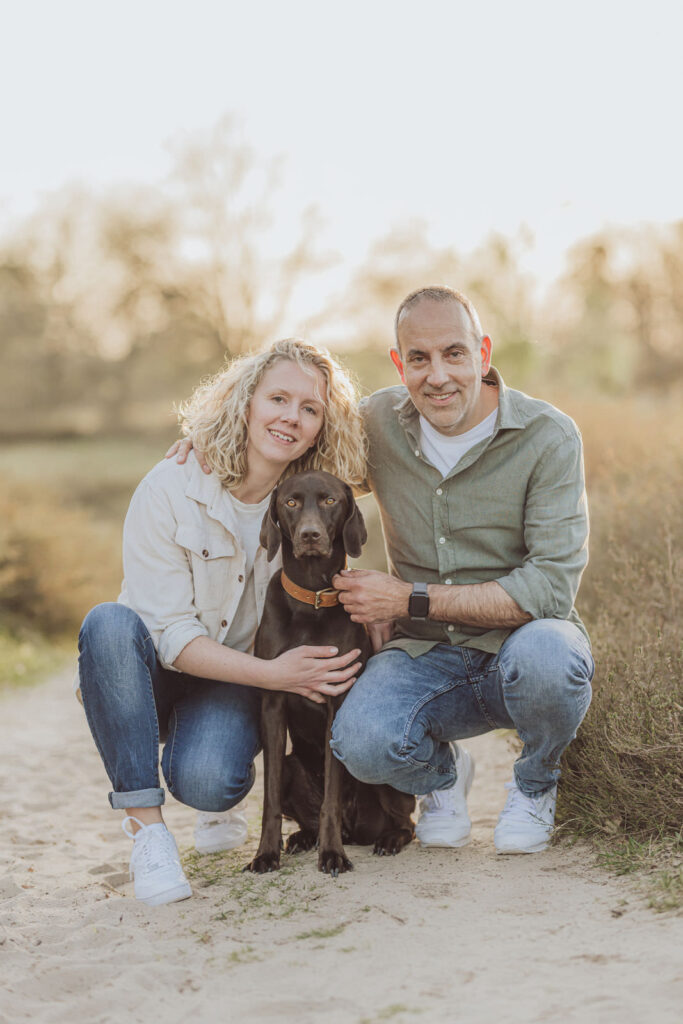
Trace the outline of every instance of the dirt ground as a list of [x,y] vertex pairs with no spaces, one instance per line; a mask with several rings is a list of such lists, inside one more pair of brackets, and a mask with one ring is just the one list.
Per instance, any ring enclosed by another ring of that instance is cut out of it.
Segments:
[[200,857],[192,852],[193,811],[169,800],[165,818],[185,853],[194,899],[155,909],[136,904],[126,875],[130,844],[106,799],[108,783],[66,672],[39,688],[0,697],[0,848],[0,1020],[10,1022],[186,1022],[324,1022],[331,1024],[413,1020],[475,1024],[538,1022],[614,1024],[667,1024],[681,1019],[683,918],[650,912],[632,888],[598,870],[588,849],[561,845],[535,857],[496,857],[491,837],[513,758],[505,739],[495,734],[467,743],[478,763],[470,801],[474,825],[472,845],[458,851],[422,851],[416,843],[396,858],[376,858],[365,848],[349,848],[356,870],[335,881],[317,872],[313,853],[287,858],[280,874],[261,877],[240,873],[256,844],[260,801],[258,789],[249,799],[251,827],[249,845],[229,854]]

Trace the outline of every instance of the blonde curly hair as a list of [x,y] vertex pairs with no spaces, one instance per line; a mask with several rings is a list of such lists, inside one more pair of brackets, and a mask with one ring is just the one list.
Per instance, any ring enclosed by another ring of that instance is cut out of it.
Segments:
[[315,367],[325,377],[327,388],[323,424],[315,445],[287,467],[282,478],[307,469],[324,469],[350,484],[360,484],[366,476],[367,442],[358,408],[358,390],[349,375],[326,350],[315,347],[299,339],[290,338],[275,342],[268,350],[234,359],[227,368],[198,386],[190,399],[179,407],[179,421],[183,434],[191,439],[194,447],[201,451],[210,467],[227,487],[240,485],[247,473],[247,425],[249,406],[255,390],[267,370],[281,360],[294,361],[304,372],[311,373]]

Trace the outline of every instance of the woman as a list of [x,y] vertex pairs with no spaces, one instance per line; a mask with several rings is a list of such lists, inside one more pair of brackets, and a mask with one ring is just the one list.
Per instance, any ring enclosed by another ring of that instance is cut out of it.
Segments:
[[[112,785],[111,806],[125,810],[124,831],[134,840],[131,862],[136,897],[151,906],[186,898],[192,894],[181,867],[175,842],[162,820],[163,791],[158,782],[158,743],[165,740],[161,766],[169,790],[180,801],[209,814],[212,821],[243,799],[255,781],[253,762],[259,748],[259,689],[277,689],[302,694],[320,703],[328,695],[345,692],[355,680],[357,650],[338,657],[334,647],[299,647],[267,662],[250,654],[269,579],[279,566],[279,558],[269,564],[259,542],[260,527],[273,488],[284,476],[307,468],[323,468],[352,483],[364,477],[365,444],[352,383],[328,354],[295,339],[275,343],[268,351],[237,360],[197,391],[181,412],[184,433],[193,438],[212,472],[206,475],[192,454],[185,464],[164,460],[143,479],[132,499],[123,530],[124,581],[118,602],[99,605],[86,616],[79,639],[80,688],[88,722]],[[204,852],[236,845],[235,828],[245,836],[244,819],[233,813],[232,819],[198,829],[196,835]]]

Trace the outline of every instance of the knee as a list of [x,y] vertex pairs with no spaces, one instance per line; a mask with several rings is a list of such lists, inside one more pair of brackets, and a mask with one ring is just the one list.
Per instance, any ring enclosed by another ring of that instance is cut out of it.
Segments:
[[169,790],[178,801],[198,810],[213,812],[220,812],[230,809],[244,799],[254,784],[255,772],[253,764],[240,771],[232,767],[222,771],[218,768],[209,768],[191,759],[186,759],[178,764],[174,764],[166,776],[166,780]]
[[79,649],[82,653],[86,649],[98,656],[107,657],[120,657],[136,638],[149,636],[138,614],[125,605],[113,602],[96,605],[85,617],[79,635]]
[[393,774],[392,765],[396,761],[400,744],[396,743],[382,720],[366,714],[343,714],[345,704],[335,718],[333,725],[331,744],[332,752],[344,765],[353,777],[362,782],[370,784],[385,784]]
[[517,630],[506,642],[501,652],[500,661],[505,689],[533,695],[535,702],[553,704],[567,696],[582,691],[590,695],[590,684],[593,673],[593,662],[587,642],[582,633],[571,623],[561,620],[537,620]]

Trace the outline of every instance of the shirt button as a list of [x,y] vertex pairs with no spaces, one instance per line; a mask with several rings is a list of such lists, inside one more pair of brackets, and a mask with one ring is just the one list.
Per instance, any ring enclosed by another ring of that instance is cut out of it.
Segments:
[[420,453],[420,450],[418,449],[415,450],[415,455],[419,457]]
[[244,581],[244,577],[241,573],[238,577],[238,582],[242,583]]
[[451,578],[447,578],[445,581],[445,584],[450,585],[452,584],[452,580]]
[[440,496],[443,494],[443,490],[440,487],[436,489],[436,494]]
[[208,558],[209,554],[209,552],[207,549],[203,549],[202,554],[204,558]]
[[453,632],[454,630],[454,625],[451,624],[447,626],[449,632]]
[[439,539],[439,543],[442,544],[443,544],[446,542],[446,538],[444,537],[440,537]]
[[227,620],[223,619],[221,622],[221,627],[224,628],[227,626]]

